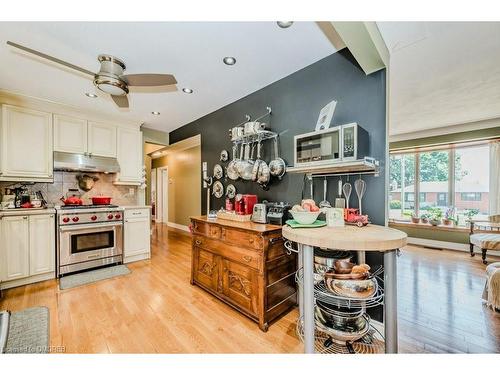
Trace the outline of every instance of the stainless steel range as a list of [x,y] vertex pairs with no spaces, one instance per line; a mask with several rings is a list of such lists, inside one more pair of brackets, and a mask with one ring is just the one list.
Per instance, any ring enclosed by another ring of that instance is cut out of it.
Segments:
[[57,277],[68,273],[101,266],[119,263],[123,262],[123,209],[113,205],[103,206],[64,206],[56,207],[57,217]]

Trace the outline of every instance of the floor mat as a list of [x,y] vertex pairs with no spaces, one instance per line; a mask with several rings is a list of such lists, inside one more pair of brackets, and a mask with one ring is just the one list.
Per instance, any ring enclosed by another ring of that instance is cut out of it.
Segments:
[[49,353],[49,309],[46,307],[34,307],[17,312],[13,312],[10,319],[9,332],[6,348],[6,353]]
[[61,290],[68,289],[92,283],[106,279],[112,278],[118,276],[129,274],[131,272],[126,265],[118,265],[116,266],[103,268],[99,269],[61,277],[59,281],[59,287]]

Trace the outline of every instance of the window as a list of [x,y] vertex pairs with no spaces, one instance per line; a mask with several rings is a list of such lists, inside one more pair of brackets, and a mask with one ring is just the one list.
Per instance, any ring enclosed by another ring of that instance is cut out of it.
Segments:
[[460,224],[464,224],[468,213],[473,213],[477,219],[488,219],[489,201],[489,145],[480,145],[457,149],[455,151],[455,198],[454,205],[456,208],[456,213]]
[[450,207],[454,208],[454,215],[460,225],[465,225],[465,221],[470,214],[477,219],[487,219],[489,206],[489,144],[473,145],[462,144],[444,149],[437,149],[430,151],[425,150],[408,153],[390,153],[390,171],[389,218],[400,220],[409,220],[412,215],[421,215],[437,208],[445,214]]
[[461,195],[461,200],[464,201],[481,201],[481,193],[460,193]]
[[415,211],[415,199],[414,195],[415,175],[415,154],[398,154],[390,156],[390,177],[389,210],[390,212],[389,217],[404,220],[409,220],[411,216]]

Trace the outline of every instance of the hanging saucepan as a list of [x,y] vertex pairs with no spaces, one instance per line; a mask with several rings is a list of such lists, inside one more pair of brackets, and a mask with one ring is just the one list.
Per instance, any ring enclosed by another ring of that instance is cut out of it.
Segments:
[[242,177],[242,174],[247,164],[246,161],[248,160],[249,156],[249,145],[247,144],[242,144],[241,149],[240,157],[237,163],[236,164],[236,169],[238,173],[239,177],[243,178]]
[[248,160],[246,160],[246,164],[243,171],[241,175],[240,175],[242,179],[247,180],[251,180],[252,178],[252,174],[254,165],[253,156],[254,150],[255,148],[253,144],[251,147],[251,152],[250,156]]
[[274,138],[274,145],[275,159],[272,160],[269,165],[270,173],[271,175],[279,178],[280,180],[286,171],[286,166],[285,161],[281,158],[279,156],[278,146],[278,142],[277,138]]
[[264,190],[268,190],[268,188],[267,184],[269,183],[270,177],[270,170],[268,164],[263,160],[262,160],[259,167],[257,183],[258,182]]
[[256,182],[258,179],[258,171],[259,173],[260,166],[263,161],[262,159],[261,161],[261,142],[259,141],[257,145],[257,158],[254,163],[252,173],[252,181]]
[[239,177],[238,170],[237,172],[236,166],[239,160],[237,157],[237,147],[235,144],[233,147],[233,154],[232,159],[229,163],[227,169],[227,175],[229,179],[233,180],[237,180]]

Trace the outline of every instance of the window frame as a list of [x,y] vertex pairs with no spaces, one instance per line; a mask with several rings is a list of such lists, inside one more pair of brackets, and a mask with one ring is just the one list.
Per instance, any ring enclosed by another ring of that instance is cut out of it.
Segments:
[[[440,146],[416,148],[403,150],[396,150],[388,152],[391,155],[401,155],[402,158],[409,155],[414,155],[414,168],[415,172],[414,179],[414,191],[410,193],[414,194],[414,200],[410,203],[414,204],[413,210],[415,215],[420,217],[420,204],[422,200],[422,194],[425,202],[426,194],[420,192],[420,160],[421,154],[435,151],[448,153],[448,190],[446,193],[446,207],[456,207],[456,196],[455,185],[456,181],[455,164],[456,150],[459,150],[471,147],[476,147],[489,144],[491,142],[469,142],[471,143],[452,144]],[[404,203],[406,196],[402,190],[401,199],[401,214],[403,218],[405,209]],[[479,200],[470,200],[470,202],[474,202],[481,201],[482,193],[474,193],[479,195]],[[463,202],[462,198],[464,193],[461,193],[460,198]],[[389,220],[394,219],[389,216]],[[402,183],[404,183],[404,176],[403,179]]]

